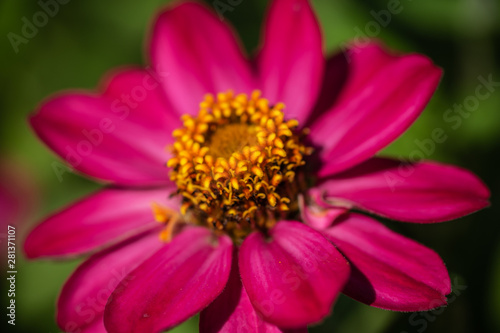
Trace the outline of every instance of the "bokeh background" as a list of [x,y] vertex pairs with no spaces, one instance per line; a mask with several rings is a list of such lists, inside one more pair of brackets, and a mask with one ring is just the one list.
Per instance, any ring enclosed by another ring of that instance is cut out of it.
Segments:
[[[476,89],[481,83],[479,76],[500,83],[500,2],[495,0],[400,0],[400,12],[383,21],[378,14],[395,0],[316,0],[313,4],[321,21],[328,53],[337,51],[350,40],[371,37],[380,38],[392,48],[405,52],[417,52],[425,54],[444,70],[445,75],[437,92],[423,114],[410,130],[382,153],[400,157],[408,157],[421,151],[415,141],[429,138],[433,129],[442,128],[447,136],[426,158],[458,165],[472,170],[488,184],[493,194],[491,208],[455,221],[432,225],[418,225],[388,222],[388,226],[435,249],[447,264],[455,289],[447,308],[433,313],[397,313],[372,308],[342,296],[335,306],[333,315],[321,325],[311,328],[310,332],[408,332],[500,332],[500,203],[496,194],[500,192],[500,85],[492,88],[491,94],[462,117],[459,127],[445,121],[444,115],[447,110],[474,98]],[[42,9],[37,1],[1,0],[0,5],[0,175],[4,206],[0,205],[2,261],[0,267],[5,275],[6,224],[17,224],[17,314],[15,327],[6,325],[7,318],[2,314],[1,327],[7,327],[7,332],[60,332],[54,322],[55,304],[61,286],[80,260],[62,262],[42,261],[27,261],[22,254],[22,241],[29,230],[45,215],[100,187],[80,175],[65,173],[61,182],[52,168],[52,162],[59,160],[32,134],[25,120],[42,99],[59,90],[74,88],[93,89],[106,72],[117,66],[129,64],[147,64],[144,48],[153,15],[169,1],[161,0],[126,1],[122,0],[61,0],[58,13],[15,51],[7,37],[9,32],[21,35],[24,17],[31,21],[34,15]],[[224,13],[222,18],[235,26],[250,53],[256,49],[266,5],[264,0],[220,0],[219,3],[240,3]],[[195,317],[174,331],[179,332],[197,332]],[[7,304],[7,286],[3,277],[1,288],[3,312]],[[212,8],[215,1],[206,1]]]

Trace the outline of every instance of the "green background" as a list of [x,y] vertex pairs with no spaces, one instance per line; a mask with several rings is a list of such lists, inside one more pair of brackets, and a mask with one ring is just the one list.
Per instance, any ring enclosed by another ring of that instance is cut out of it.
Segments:
[[[444,69],[444,78],[437,92],[423,114],[410,130],[383,152],[398,157],[408,157],[419,148],[414,141],[427,139],[434,128],[442,128],[449,139],[437,145],[429,159],[455,164],[472,170],[488,184],[493,194],[492,207],[453,222],[431,225],[419,225],[387,222],[390,227],[436,250],[443,257],[458,292],[447,308],[436,313],[422,314],[398,313],[376,309],[341,296],[334,309],[334,314],[319,326],[310,328],[310,332],[500,332],[500,229],[497,193],[500,189],[500,92],[496,90],[454,130],[442,117],[446,110],[474,95],[479,76],[492,76],[494,82],[500,82],[500,2],[493,0],[401,0],[402,12],[392,16],[389,24],[382,28],[370,12],[387,9],[387,0],[318,0],[312,2],[321,21],[328,52],[333,52],[353,38],[372,33],[396,50],[423,53]],[[73,0],[59,7],[59,12],[26,43],[19,45],[19,52],[15,53],[7,37],[8,32],[21,33],[22,17],[32,18],[41,9],[36,1],[2,0],[0,4],[0,149],[2,160],[15,161],[23,178],[29,180],[29,192],[36,195],[38,203],[27,212],[18,229],[17,317],[15,328],[9,325],[8,332],[60,332],[54,322],[55,303],[60,287],[80,260],[62,262],[28,261],[22,258],[21,241],[29,229],[45,215],[98,188],[96,184],[80,176],[66,173],[60,183],[50,164],[57,159],[33,134],[27,125],[26,118],[46,96],[60,90],[74,88],[93,89],[106,72],[117,66],[129,64],[147,64],[144,47],[153,15],[167,2],[159,0],[126,1],[120,0]],[[266,1],[242,0],[240,5],[224,14],[224,19],[235,26],[248,50],[257,48]],[[197,332],[197,322],[194,318],[178,328],[177,332]],[[2,285],[2,307],[7,305],[7,285]],[[381,31],[368,30],[378,25]],[[7,321],[3,314],[2,327]]]

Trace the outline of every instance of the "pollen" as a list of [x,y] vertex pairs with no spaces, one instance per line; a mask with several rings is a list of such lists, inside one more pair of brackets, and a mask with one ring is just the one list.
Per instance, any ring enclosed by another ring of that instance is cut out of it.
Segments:
[[170,179],[177,184],[178,191],[183,197],[184,202],[181,210],[183,214],[192,214],[201,223],[228,233],[237,238],[245,235],[254,229],[266,229],[272,226],[276,219],[290,211],[290,205],[296,203],[297,187],[294,185],[297,173],[305,163],[304,157],[312,153],[312,148],[300,143],[306,131],[298,131],[298,123],[295,119],[286,120],[283,103],[270,104],[268,100],[261,97],[260,91],[255,91],[249,96],[229,91],[215,95],[207,94],[201,103],[198,115],[194,116],[186,115],[182,116],[183,126],[172,133],[176,140],[171,149],[173,156],[166,165],[171,168]]

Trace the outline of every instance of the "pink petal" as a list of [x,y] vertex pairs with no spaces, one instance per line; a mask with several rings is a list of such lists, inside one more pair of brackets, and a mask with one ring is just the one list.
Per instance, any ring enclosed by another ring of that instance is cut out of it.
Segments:
[[316,204],[315,199],[311,198],[311,202],[306,203],[304,197],[300,194],[298,200],[302,221],[317,230],[322,230],[327,228],[331,226],[335,220],[347,213],[349,210],[345,208],[335,208],[337,207],[330,208],[326,208]]
[[[104,324],[102,318],[100,319],[102,320],[92,322],[92,323],[81,330],[78,330],[74,332],[76,333],[109,333],[104,326]],[[70,331],[68,331],[68,333],[72,332]]]
[[351,277],[344,291],[350,297],[370,305],[386,309],[400,311],[423,311],[438,307],[446,304],[446,295],[451,292],[450,280],[445,266],[440,257],[432,250],[416,242],[391,231],[380,223],[368,217],[358,214],[351,214],[349,218],[324,231],[325,236],[329,238],[347,258],[352,265]]
[[[53,150],[58,154],[73,168],[95,178],[124,185],[141,185],[164,184],[168,182],[167,170],[165,165],[169,157],[165,149],[167,145],[172,142],[171,132],[180,125],[180,121],[164,101],[159,83],[155,74],[140,70],[126,70],[116,74],[110,79],[105,92],[99,95],[83,93],[68,93],[54,97],[42,105],[37,113],[31,117],[30,122],[37,135]],[[54,170],[61,176],[66,169],[62,166],[53,165]]]
[[348,73],[349,66],[348,59],[344,53],[338,53],[326,59],[323,81],[321,85],[321,91],[316,102],[316,104],[313,110],[309,115],[306,122],[304,122],[304,126],[309,126],[324,113],[332,108],[339,97],[348,77],[349,71]]
[[95,331],[98,326],[104,333],[103,315],[105,306],[109,297],[118,284],[136,267],[166,244],[160,240],[158,232],[154,231],[136,236],[91,257],[80,266],[71,276],[63,287],[58,303],[57,323],[64,332],[78,332],[82,330]]
[[321,30],[318,22],[308,1],[304,0],[277,0],[272,2],[264,30],[263,47],[258,59],[258,66],[263,96],[269,99],[272,104],[283,102],[286,106],[286,117],[296,119],[300,122],[305,121],[313,108],[321,88],[325,60],[323,53]]
[[126,277],[125,282],[120,284],[113,293],[105,309],[104,322],[109,332],[158,332],[172,328],[198,312],[212,302],[223,290],[229,277],[233,247],[230,238],[226,236],[217,237],[209,229],[201,227],[188,227],[174,238],[171,242],[157,252]]
[[175,107],[179,114],[196,114],[199,110],[199,105],[206,93],[213,93],[224,92],[230,89],[237,93],[249,93],[256,87],[249,63],[245,57],[235,37],[231,28],[203,6],[196,3],[182,3],[163,12],[158,18],[154,28],[151,45],[151,54],[152,62],[157,72],[165,74],[166,78],[162,83],[166,94]]
[[298,330],[282,330],[278,327],[264,321],[261,315],[257,313],[253,307],[247,294],[241,282],[238,266],[238,257],[236,253],[233,256],[233,260],[231,272],[227,285],[222,294],[218,297],[204,310],[200,313],[200,333],[212,333],[253,332],[257,333],[300,332],[307,332],[307,328],[303,328]]
[[367,159],[386,146],[404,132],[422,112],[438,85],[441,75],[441,70],[432,64],[430,60],[423,56],[414,54],[403,56],[391,55],[379,45],[371,43],[367,45],[352,47],[348,52],[349,59],[348,80],[339,98],[331,109],[313,123],[310,136],[313,142],[322,148],[320,155],[325,164],[319,174],[323,176],[344,170]]
[[335,299],[349,277],[349,265],[339,252],[318,232],[301,223],[292,221],[280,221],[270,230],[268,236],[258,232],[249,235],[242,244],[239,257],[239,265],[243,284],[254,307],[263,317],[267,321],[280,327],[295,328],[306,326],[324,319],[330,312]]
[[168,199],[169,194],[173,192],[173,188],[162,188],[146,190],[134,190],[109,188],[101,191],[51,216],[32,230],[25,241],[24,248],[26,255],[30,258],[79,255],[126,238],[148,229],[155,228],[159,224],[154,219],[151,204],[155,202],[166,206],[175,210],[179,209],[180,203],[178,199]]
[[342,205],[351,206],[392,219],[410,222],[427,223],[438,222],[450,220],[472,213],[489,205],[489,190],[475,175],[468,171],[457,167],[430,162],[422,162],[414,164],[410,164],[391,159],[373,158],[350,170],[321,181],[312,193],[322,192],[328,206],[335,206]]

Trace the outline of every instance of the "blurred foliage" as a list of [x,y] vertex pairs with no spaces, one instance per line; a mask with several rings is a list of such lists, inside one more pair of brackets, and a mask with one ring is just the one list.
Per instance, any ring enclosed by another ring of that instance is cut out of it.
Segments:
[[[496,83],[500,80],[500,3],[495,0],[400,0],[401,11],[384,24],[375,19],[392,2],[387,0],[315,0],[314,4],[323,27],[327,52],[334,52],[354,38],[363,38],[367,35],[383,39],[391,48],[404,52],[419,52],[427,55],[444,70],[445,74],[439,89],[424,113],[408,132],[382,153],[404,158],[419,150],[416,140],[429,139],[433,129],[442,128],[447,136],[446,142],[435,144],[435,151],[425,158],[459,165],[475,172],[489,185],[493,193],[492,208],[453,222],[431,225],[416,225],[388,222],[390,227],[435,249],[446,262],[453,280],[458,276],[466,288],[438,315],[411,317],[411,314],[390,312],[372,308],[341,296],[334,310],[334,314],[321,325],[310,329],[311,332],[408,332],[500,332],[500,229],[497,193],[500,189],[500,158],[500,93],[495,91],[455,129],[444,118],[444,112],[475,93],[479,76],[486,78],[491,75]],[[80,261],[58,262],[41,261],[29,262],[22,259],[21,242],[29,229],[45,215],[98,188],[95,183],[77,175],[65,174],[62,183],[56,178],[50,163],[58,159],[36,139],[27,124],[27,117],[45,97],[57,91],[71,88],[94,89],[104,73],[118,66],[129,64],[145,65],[148,61],[144,51],[149,29],[155,14],[167,1],[157,0],[129,1],[74,0],[60,6],[59,12],[15,53],[7,37],[9,31],[20,35],[23,17],[30,19],[41,9],[36,1],[1,0],[0,5],[0,34],[2,38],[0,50],[0,150],[2,157],[21,161],[32,173],[34,191],[41,193],[41,208],[33,212],[18,232],[18,264],[17,323],[14,332],[58,332],[54,319],[56,298],[63,282]],[[250,53],[257,48],[266,0],[244,0],[232,11],[226,12],[224,18],[235,26]],[[178,333],[197,331],[196,318],[177,328]]]

